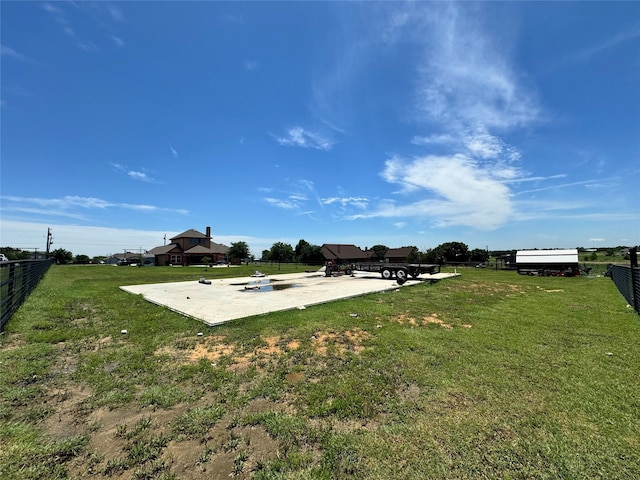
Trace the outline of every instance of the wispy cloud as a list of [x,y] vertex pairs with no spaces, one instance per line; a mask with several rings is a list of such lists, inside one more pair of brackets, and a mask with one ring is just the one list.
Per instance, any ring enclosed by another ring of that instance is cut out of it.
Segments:
[[285,146],[293,146],[321,150],[326,151],[331,150],[335,142],[321,133],[309,130],[299,126],[288,129],[285,136],[274,136],[278,144]]
[[125,174],[131,179],[148,183],[161,183],[160,181],[151,176],[147,173],[143,171],[135,170],[131,169],[124,165],[115,163],[111,163],[112,166],[117,172]]
[[369,199],[365,197],[350,197],[330,197],[321,199],[324,205],[331,205],[335,204],[339,205],[343,207],[355,207],[359,209],[366,209],[369,204]]
[[[140,212],[145,213],[162,213],[167,212],[184,215],[189,213],[187,209],[166,208],[153,205],[141,204],[119,203],[93,197],[87,197],[69,195],[61,197],[55,198],[7,196],[2,196],[3,203],[2,208],[3,211],[17,211],[29,213],[36,213],[41,215],[60,216],[76,218],[83,218],[82,212],[97,210],[120,209]],[[41,207],[39,209],[35,209],[31,206]]]
[[579,52],[572,57],[572,61],[585,61],[600,53],[615,47],[626,42],[633,40],[640,37],[640,22],[634,28],[619,33],[610,38],[606,39],[600,43],[589,47]]
[[125,46],[125,43],[123,39],[114,35],[109,35],[109,36],[118,47],[122,47]]
[[[105,45],[105,37],[110,44],[123,48],[126,42],[113,32],[115,25],[123,21],[124,16],[119,6],[109,2],[70,2],[66,3],[58,2],[45,2],[42,7],[59,27],[63,33],[75,41],[76,47],[85,52],[99,52]],[[97,25],[99,29],[91,29],[101,33],[86,35],[87,29],[82,27],[87,21]]]
[[297,200],[293,198],[284,199],[280,198],[266,197],[263,199],[270,205],[279,208],[290,210],[299,208],[299,204]]
[[446,3],[428,11],[420,30],[424,37],[424,55],[418,70],[420,81],[417,93],[417,106],[427,120],[456,131],[482,130],[489,131],[494,128],[508,129],[527,124],[538,119],[541,111],[534,93],[523,85],[490,31],[484,30],[470,10],[458,4]]
[[289,191],[282,191],[269,187],[258,188],[258,191],[270,194],[262,199],[267,203],[274,207],[291,211],[297,215],[303,214],[310,215],[315,211],[309,208],[309,203],[314,202],[322,208],[323,205],[315,189],[315,185],[312,181],[304,179],[291,182]]
[[170,150],[172,155],[174,159],[178,159],[178,155],[179,157],[177,150],[172,147],[172,145],[169,145]]
[[18,60],[22,62],[33,64],[37,64],[37,62],[25,55],[19,52],[14,49],[4,45],[0,45],[0,55],[12,58]]

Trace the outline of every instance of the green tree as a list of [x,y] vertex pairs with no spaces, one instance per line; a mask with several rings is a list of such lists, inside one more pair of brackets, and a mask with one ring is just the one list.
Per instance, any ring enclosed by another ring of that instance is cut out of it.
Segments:
[[249,246],[245,241],[232,242],[228,252],[228,258],[230,263],[241,263],[245,259],[250,256]]
[[476,262],[485,262],[489,260],[489,254],[487,250],[477,248],[468,253],[471,261]]
[[374,253],[375,257],[372,257],[372,260],[384,260],[385,256],[385,255],[389,249],[390,248],[384,245],[375,245],[370,248]]
[[66,250],[61,248],[51,251],[51,256],[57,264],[68,264],[72,262],[73,256],[72,252]]
[[90,258],[89,256],[80,254],[81,255],[76,255],[73,262],[77,264],[86,264],[90,263]]
[[9,260],[25,260],[30,258],[31,252],[18,249],[11,247],[0,247],[0,253],[4,254]]
[[294,251],[295,253],[295,260],[300,263],[306,263],[306,258],[309,256],[311,248],[311,244],[303,239],[300,239],[296,246]]
[[296,246],[294,253],[295,257],[295,261],[306,264],[323,264],[324,258],[321,253],[321,246],[313,245],[303,239],[301,239]]
[[269,261],[270,259],[270,250],[266,249],[262,251],[261,261]]
[[270,261],[274,262],[283,263],[288,263],[293,261],[295,253],[293,247],[289,244],[281,242],[277,242],[272,245],[269,256]]
[[468,246],[461,242],[447,242],[438,246],[434,249],[435,261],[439,263],[458,263],[467,262],[469,259],[469,255]]

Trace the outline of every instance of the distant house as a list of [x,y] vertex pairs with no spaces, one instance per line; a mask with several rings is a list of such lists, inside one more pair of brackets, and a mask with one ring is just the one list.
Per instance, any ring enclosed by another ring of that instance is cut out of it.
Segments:
[[171,243],[167,245],[156,247],[147,252],[155,257],[155,264],[159,266],[174,265],[186,265],[208,263],[218,263],[226,260],[228,255],[229,247],[211,241],[211,228],[207,226],[205,234],[193,229],[188,230],[170,239]]
[[385,257],[385,262],[390,263],[402,263],[406,262],[407,257],[414,251],[414,247],[403,247],[399,248],[390,248],[385,254],[384,259]]
[[367,261],[369,258],[368,254],[355,245],[349,244],[323,244],[320,250],[325,259],[325,260],[358,262]]
[[516,264],[518,273],[525,274],[555,274],[567,272],[571,272],[572,275],[579,274],[579,266],[578,253],[577,249],[557,249],[555,250],[527,250],[517,251],[516,256]]
[[113,265],[124,264],[129,264],[138,263],[140,259],[140,254],[132,252],[126,252],[122,253],[118,253],[107,256],[104,260],[105,264]]

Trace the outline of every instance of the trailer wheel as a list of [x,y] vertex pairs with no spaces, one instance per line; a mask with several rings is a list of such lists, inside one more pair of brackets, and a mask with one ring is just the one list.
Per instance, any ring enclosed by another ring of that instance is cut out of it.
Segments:
[[351,269],[347,268],[345,271],[345,275],[350,276],[352,273]]
[[398,280],[401,280],[406,281],[407,279],[407,271],[403,269],[400,269],[396,271],[396,276]]
[[381,270],[381,274],[384,279],[391,279],[392,275],[391,269],[385,268]]

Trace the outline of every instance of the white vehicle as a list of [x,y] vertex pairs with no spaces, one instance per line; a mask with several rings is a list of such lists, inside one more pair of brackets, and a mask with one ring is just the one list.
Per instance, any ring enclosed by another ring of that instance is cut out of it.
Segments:
[[0,262],[8,262],[9,260],[4,254],[0,254]]

